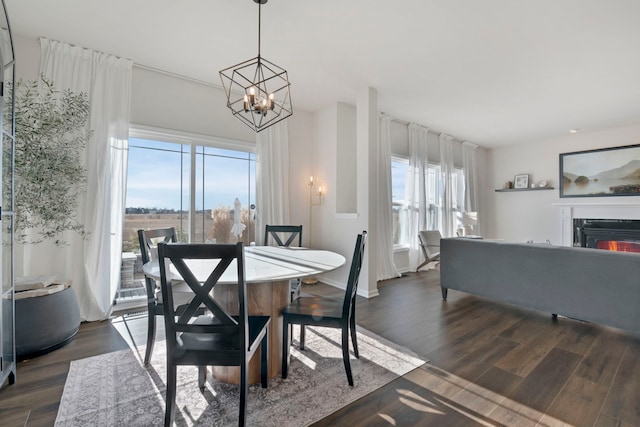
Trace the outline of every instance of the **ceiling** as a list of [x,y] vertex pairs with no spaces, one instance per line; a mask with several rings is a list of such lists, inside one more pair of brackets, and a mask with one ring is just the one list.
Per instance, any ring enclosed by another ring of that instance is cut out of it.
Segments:
[[[640,123],[640,0],[394,0],[390,1],[340,0],[307,1],[297,0],[272,0],[262,7],[262,56],[288,70],[294,108],[313,112],[338,101],[355,105],[357,93],[367,86],[378,90],[380,110],[404,121],[414,122],[487,147],[533,142],[565,135],[573,127],[585,132]],[[218,71],[257,55],[257,4],[250,0],[5,0],[13,33],[30,37],[42,36],[132,59],[137,64],[220,85]]]

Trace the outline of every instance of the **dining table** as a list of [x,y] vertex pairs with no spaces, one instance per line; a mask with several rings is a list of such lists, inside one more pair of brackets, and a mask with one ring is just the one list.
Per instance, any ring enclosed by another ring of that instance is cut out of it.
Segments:
[[[290,280],[318,275],[338,268],[346,263],[345,257],[333,251],[296,247],[260,246],[244,246],[245,278],[247,285],[247,301],[249,315],[267,315],[272,317],[269,328],[268,375],[272,379],[281,373],[282,345],[282,309],[290,303]],[[214,298],[221,307],[233,314],[237,314],[238,295],[236,287],[237,283],[237,268],[232,263],[214,287]],[[216,266],[218,260],[185,260],[199,282],[204,282]],[[239,367],[217,367],[212,367],[213,374],[218,381],[239,384]],[[255,357],[250,361],[248,379],[251,384],[260,383],[260,357]],[[142,267],[145,275],[156,280],[160,280],[160,270],[158,261],[156,257]],[[169,273],[172,280],[182,279],[174,266],[170,264]]]

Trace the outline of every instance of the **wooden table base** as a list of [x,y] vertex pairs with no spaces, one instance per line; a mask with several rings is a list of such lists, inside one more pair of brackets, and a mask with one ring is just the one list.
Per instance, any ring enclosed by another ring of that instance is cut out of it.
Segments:
[[[268,367],[268,379],[274,378],[281,373],[282,343],[282,320],[281,311],[290,301],[290,285],[289,280],[247,284],[247,298],[249,315],[268,315],[272,317],[268,332],[269,336]],[[233,314],[238,314],[230,307],[237,307],[237,289],[235,284],[216,284],[214,292],[215,298],[224,309],[229,311]],[[239,384],[239,367],[217,367],[212,367],[213,374],[218,381],[234,384]],[[257,349],[249,365],[248,384],[255,384],[260,382],[260,349]]]

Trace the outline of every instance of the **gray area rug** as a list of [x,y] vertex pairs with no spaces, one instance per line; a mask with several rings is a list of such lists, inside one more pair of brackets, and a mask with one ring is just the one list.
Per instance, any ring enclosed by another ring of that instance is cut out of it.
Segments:
[[[348,386],[340,348],[340,331],[336,329],[307,327],[306,351],[298,351],[298,343],[294,341],[289,377],[285,380],[278,376],[270,381],[267,390],[256,385],[249,388],[247,426],[298,427],[308,425],[422,365],[426,360],[361,328],[357,328],[360,359],[350,356],[355,386]],[[166,368],[164,341],[156,343],[150,367],[144,368],[139,353],[132,350],[124,350],[71,362],[55,425],[59,427],[75,426],[163,426]],[[204,393],[200,392],[197,383],[197,367],[178,367],[178,382],[176,403],[175,426],[232,426],[238,424],[239,386],[219,383],[209,375]]]

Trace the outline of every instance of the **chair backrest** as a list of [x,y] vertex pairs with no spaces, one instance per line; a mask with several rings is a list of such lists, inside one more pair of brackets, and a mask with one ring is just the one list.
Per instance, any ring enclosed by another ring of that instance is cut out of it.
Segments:
[[[302,246],[302,225],[297,226],[289,225],[265,225],[265,235],[264,244],[265,246],[269,245],[269,236],[273,239],[278,246],[291,246],[297,236],[297,245],[298,247]],[[284,242],[278,233],[284,234],[283,238],[287,239]]]
[[142,263],[144,264],[152,260],[153,256],[153,249],[157,247],[158,243],[164,242],[162,243],[177,242],[175,227],[170,227],[166,228],[143,230],[138,230],[138,234],[140,246]]
[[[159,243],[158,250],[161,280],[161,289],[164,301],[164,316],[168,348],[176,348],[179,333],[194,334],[214,333],[219,334],[230,334],[239,336],[238,351],[229,354],[230,359],[236,357],[249,349],[248,322],[245,270],[243,243],[233,244],[195,244],[177,243],[171,244]],[[230,268],[237,268],[237,290],[238,294],[237,317],[231,316],[230,311],[235,312],[235,307],[222,307],[212,297],[214,288],[225,271]],[[185,282],[194,291],[194,296],[187,306],[174,308],[172,279],[167,270],[169,260]],[[215,322],[199,323],[192,319],[201,305],[205,305],[215,318]],[[193,266],[200,263],[197,271],[202,271],[202,260],[210,260],[210,268],[206,269],[208,277],[196,277]]]
[[366,242],[367,232],[363,231],[357,238],[352,259],[343,305],[342,317],[345,319],[349,316],[354,305],[355,305],[355,301],[364,252]]
[[440,241],[442,238],[441,234],[439,230],[424,230],[419,232],[419,239],[422,247],[423,247],[425,255],[429,260],[438,254],[440,250]]

